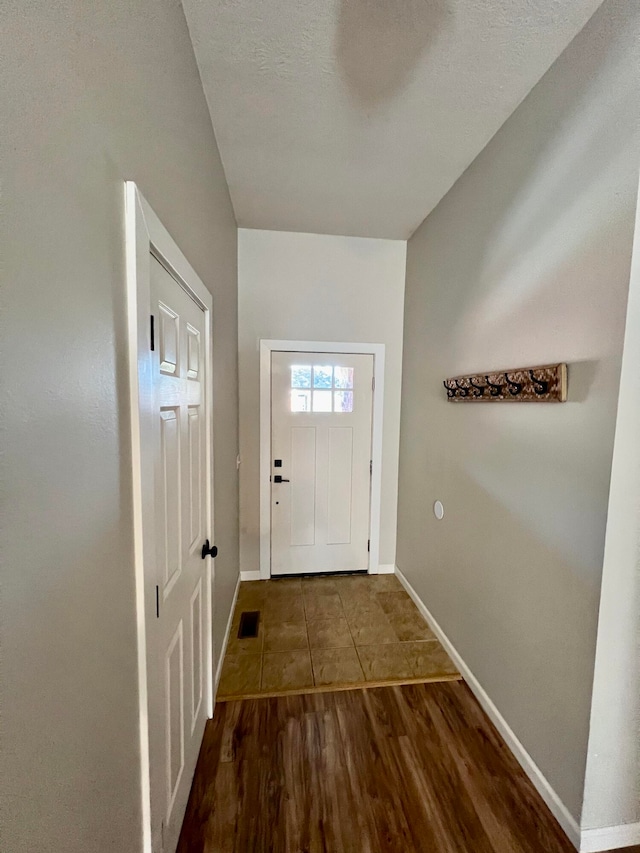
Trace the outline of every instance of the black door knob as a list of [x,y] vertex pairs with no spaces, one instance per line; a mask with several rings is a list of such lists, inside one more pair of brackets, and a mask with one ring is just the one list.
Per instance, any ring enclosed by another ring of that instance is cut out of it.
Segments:
[[290,480],[284,478],[280,475],[274,475],[274,482],[277,483],[290,482]]
[[218,549],[216,545],[211,546],[207,538],[204,545],[203,544],[201,555],[204,560],[209,554],[212,558],[216,557],[218,553]]

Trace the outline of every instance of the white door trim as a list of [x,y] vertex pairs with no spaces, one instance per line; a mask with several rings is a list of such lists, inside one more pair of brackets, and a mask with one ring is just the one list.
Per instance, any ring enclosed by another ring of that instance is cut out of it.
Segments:
[[279,340],[260,340],[260,579],[268,579],[271,575],[271,502],[270,485],[271,463],[271,355],[272,351],[365,354],[371,354],[374,358],[374,381],[372,431],[372,460],[373,464],[371,488],[369,574],[377,574],[379,569],[381,487],[385,348],[385,344]]
[[[205,312],[204,356],[207,364],[205,393],[206,401],[206,537],[213,542],[213,469],[211,424],[212,416],[212,296],[133,182],[127,181],[125,185],[125,233],[130,407],[135,586],[136,590],[138,675],[143,847],[144,853],[152,853],[151,801],[146,624],[149,605],[145,579],[155,559],[153,510],[154,498],[153,463],[149,441],[145,441],[152,415],[152,395],[150,349],[150,254],[154,255]],[[205,571],[205,675],[207,716],[213,717],[212,572],[212,559],[207,559]]]

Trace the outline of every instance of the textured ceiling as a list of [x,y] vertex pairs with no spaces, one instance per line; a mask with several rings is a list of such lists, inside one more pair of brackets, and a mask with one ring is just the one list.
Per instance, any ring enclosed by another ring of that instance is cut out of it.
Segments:
[[406,239],[430,212],[594,12],[600,0],[268,0],[183,0],[238,223],[244,227]]

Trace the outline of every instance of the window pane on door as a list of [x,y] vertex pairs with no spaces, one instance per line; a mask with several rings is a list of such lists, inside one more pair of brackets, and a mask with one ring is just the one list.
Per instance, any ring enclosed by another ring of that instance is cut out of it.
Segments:
[[311,366],[306,366],[296,365],[291,367],[291,388],[311,388]]
[[293,389],[291,392],[291,412],[310,412],[310,403],[311,391],[306,390]]
[[353,394],[354,380],[354,368],[345,366],[319,365],[292,365],[291,369],[291,399],[290,408],[291,412],[352,413],[354,402]]
[[353,412],[353,391],[335,391],[335,398],[334,411],[337,412],[349,413]]
[[[329,366],[314,366],[313,371],[313,384],[314,388],[324,388],[328,389],[332,388],[333,382],[333,368],[330,364]],[[316,410],[314,405],[314,411]]]
[[334,384],[336,389],[349,389],[353,388],[353,376],[354,370],[350,367],[346,367],[336,366],[334,369]]
[[332,412],[332,392],[323,390],[314,390],[313,395],[313,412]]

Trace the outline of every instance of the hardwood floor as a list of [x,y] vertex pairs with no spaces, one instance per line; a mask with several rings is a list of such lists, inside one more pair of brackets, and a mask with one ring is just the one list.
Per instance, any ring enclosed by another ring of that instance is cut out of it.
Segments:
[[576,853],[463,681],[237,701],[218,705],[206,731],[178,849],[179,853],[491,853]]

